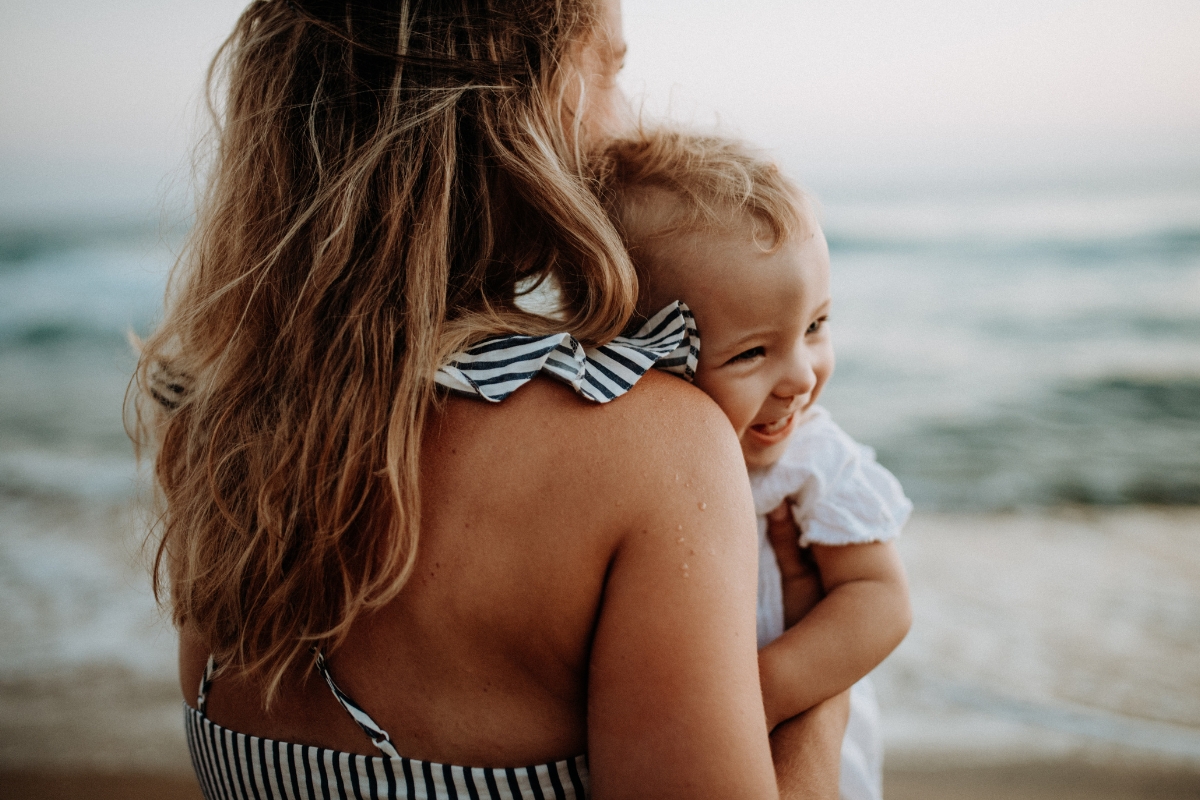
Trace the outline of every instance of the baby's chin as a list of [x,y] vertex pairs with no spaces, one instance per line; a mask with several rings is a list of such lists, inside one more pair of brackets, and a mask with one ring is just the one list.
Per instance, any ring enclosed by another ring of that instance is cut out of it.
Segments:
[[766,450],[751,450],[743,444],[742,449],[742,454],[746,462],[746,468],[750,471],[771,467],[783,457],[787,447],[786,440],[784,444],[773,446]]
[[772,425],[752,425],[743,430],[739,438],[747,468],[751,470],[762,469],[770,466],[780,459],[786,450],[788,442],[800,420],[804,415],[804,410],[797,410],[789,416],[786,423],[781,426],[776,423]]
[[745,463],[749,472],[768,468],[776,463],[785,453],[790,439],[791,431],[779,442],[765,446],[753,441],[748,441],[748,436],[742,435],[741,444]]

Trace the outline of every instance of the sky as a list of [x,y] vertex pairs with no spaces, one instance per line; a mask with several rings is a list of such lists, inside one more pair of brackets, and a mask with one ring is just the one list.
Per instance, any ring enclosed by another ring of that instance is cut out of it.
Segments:
[[[630,52],[622,83],[647,112],[750,137],[814,184],[832,190],[930,182],[993,183],[1011,178],[1057,180],[1194,180],[1200,171],[1200,4],[1192,0],[910,0],[903,2],[873,0],[626,0],[623,11]],[[199,129],[201,88],[206,65],[245,3],[235,0],[0,1],[0,215],[11,217],[39,211],[136,208],[169,194],[188,182],[189,147]]]

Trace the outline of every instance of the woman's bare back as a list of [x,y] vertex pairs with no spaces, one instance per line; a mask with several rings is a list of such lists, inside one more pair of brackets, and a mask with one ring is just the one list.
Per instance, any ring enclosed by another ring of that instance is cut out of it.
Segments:
[[[679,379],[650,371],[629,394],[607,405],[590,404],[549,380],[534,380],[500,405],[452,397],[432,417],[423,442],[421,539],[414,573],[400,595],[377,612],[356,622],[346,644],[329,658],[334,676],[342,687],[390,734],[398,752],[409,757],[476,766],[509,766],[550,761],[588,751],[597,797],[608,781],[655,771],[677,791],[684,787],[672,765],[713,789],[724,766],[756,761],[753,742],[766,734],[758,687],[753,623],[755,542],[748,487],[727,477],[741,474],[737,442],[716,405]],[[308,673],[290,678],[270,715],[261,710],[261,690],[230,677],[214,683],[207,712],[216,723],[248,733],[372,755],[374,748],[320,681]],[[207,655],[184,633],[181,671],[185,695],[193,693]],[[768,787],[731,787],[728,796],[751,795]],[[697,762],[713,775],[694,774]],[[757,772],[770,777],[769,762]]]

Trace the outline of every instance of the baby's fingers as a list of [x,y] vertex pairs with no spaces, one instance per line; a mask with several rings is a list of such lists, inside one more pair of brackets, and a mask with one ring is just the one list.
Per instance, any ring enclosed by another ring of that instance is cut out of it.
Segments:
[[789,627],[795,624],[817,604],[823,595],[823,590],[818,569],[813,561],[810,550],[799,546],[799,532],[789,505],[785,502],[767,516],[768,524],[767,532],[781,573],[785,625]]
[[809,572],[810,568],[799,546],[800,533],[791,514],[789,503],[786,501],[767,515],[767,534],[784,579],[799,577]]

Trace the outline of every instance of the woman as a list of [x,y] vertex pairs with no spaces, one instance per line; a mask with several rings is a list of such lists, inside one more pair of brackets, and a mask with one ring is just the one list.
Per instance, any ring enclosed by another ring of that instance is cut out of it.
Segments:
[[[776,793],[755,660],[753,511],[735,438],[716,405],[679,379],[650,371],[616,402],[597,405],[540,376],[495,406],[438,391],[433,376],[450,357],[491,334],[568,332],[584,344],[608,341],[625,326],[633,311],[637,284],[621,243],[580,176],[580,153],[615,126],[622,102],[614,81],[624,51],[617,1],[543,0],[372,3],[259,0],[245,11],[216,64],[228,86],[208,191],[161,328],[146,344],[138,374],[159,408],[145,419],[157,433],[156,475],[165,502],[159,558],[181,634],[181,670],[194,763],[209,797],[306,796],[579,796],[610,797],[773,797]],[[562,289],[563,311],[555,320],[526,313],[517,306],[518,287],[548,277]],[[803,770],[807,745],[779,748],[779,758],[796,760],[800,789],[828,789],[828,774]],[[779,736],[803,743],[830,727],[797,723]]]

